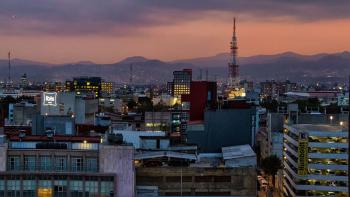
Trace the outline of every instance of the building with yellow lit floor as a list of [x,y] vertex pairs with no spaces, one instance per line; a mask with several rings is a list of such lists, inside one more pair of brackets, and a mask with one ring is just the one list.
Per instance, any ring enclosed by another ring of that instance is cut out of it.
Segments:
[[306,124],[284,125],[284,151],[283,188],[284,196],[348,196],[348,189],[349,185],[348,178],[348,154],[349,152],[347,123],[341,122],[336,124],[317,124],[319,125]]
[[228,100],[239,99],[239,98],[243,98],[246,96],[245,89],[243,88],[238,87],[240,88],[228,88],[225,93]]
[[134,154],[134,150],[132,146],[126,146],[119,144],[106,144],[104,140],[97,136],[92,137],[72,136],[31,136],[19,135],[17,136],[11,136],[7,139],[2,135],[0,142],[0,196],[9,197],[35,197],[84,197],[89,196],[110,197],[117,196],[134,197],[135,185],[134,164],[133,160]]

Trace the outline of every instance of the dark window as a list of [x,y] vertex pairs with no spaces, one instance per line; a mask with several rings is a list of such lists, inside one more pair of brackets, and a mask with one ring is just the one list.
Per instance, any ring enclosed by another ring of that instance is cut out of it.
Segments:
[[231,176],[215,176],[214,178],[214,182],[231,182]]
[[195,182],[211,182],[212,181],[212,177],[210,176],[196,176],[195,178]]
[[83,159],[80,157],[72,157],[72,171],[76,172],[79,171],[83,171]]
[[9,170],[20,170],[20,157],[18,156],[9,156],[8,159],[8,166]]
[[55,157],[55,170],[58,171],[67,171],[67,160],[65,156],[57,156],[59,157]]
[[98,170],[98,160],[97,158],[89,157],[87,158],[86,159],[86,170],[90,172],[97,172]]
[[43,171],[50,171],[51,169],[51,156],[40,156],[40,170]]
[[24,169],[27,171],[34,171],[35,169],[36,164],[35,166],[36,159],[35,156],[24,156]]

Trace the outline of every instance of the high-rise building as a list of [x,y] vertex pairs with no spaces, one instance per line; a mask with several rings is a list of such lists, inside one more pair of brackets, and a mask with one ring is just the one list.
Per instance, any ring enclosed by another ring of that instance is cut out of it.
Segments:
[[74,89],[73,85],[73,81],[67,80],[65,83],[65,91],[68,92],[75,90]]
[[284,125],[284,148],[283,191],[285,195],[289,197],[300,196],[348,196],[348,191],[349,185],[348,178],[349,140],[349,134],[344,122],[340,122],[339,126],[331,124],[306,124]]
[[204,114],[205,110],[212,110],[216,109],[217,105],[217,86],[216,82],[204,81],[194,81],[191,83],[190,90],[191,94],[186,94],[182,95],[181,102],[182,100],[182,106],[189,106],[189,120],[192,121],[203,121],[204,119]]
[[64,84],[61,82],[45,82],[43,88],[44,91],[51,91],[60,92],[65,90],[65,84]]
[[113,82],[102,81],[101,84],[101,90],[103,94],[105,94],[109,95],[113,93]]
[[78,94],[76,95],[81,95],[97,97],[97,98],[101,96],[101,78],[99,77],[76,77],[78,78],[73,78],[73,82],[69,81],[66,81],[66,90],[69,91],[74,91]]
[[171,96],[181,99],[181,95],[184,94],[190,94],[190,88],[192,80],[192,69],[184,69],[181,71],[174,71],[173,73],[173,77],[174,75],[173,81],[168,83],[168,90]]

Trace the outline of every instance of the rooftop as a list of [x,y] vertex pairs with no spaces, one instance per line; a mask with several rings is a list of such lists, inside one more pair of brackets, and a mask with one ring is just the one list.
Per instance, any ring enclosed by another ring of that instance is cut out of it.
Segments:
[[334,131],[334,132],[338,131],[338,132],[346,129],[348,124],[349,123],[345,122],[344,121],[343,126],[338,125],[320,124],[303,124],[287,125],[297,130],[301,130],[305,132],[316,131]]
[[243,157],[256,156],[255,152],[254,152],[250,146],[251,145],[245,144],[247,145],[242,145],[226,147],[222,147],[222,149],[223,159],[225,160],[239,158]]
[[11,141],[52,141],[52,140],[56,141],[75,142],[81,142],[85,141],[91,143],[100,143],[100,138],[102,137],[96,136],[71,136],[55,135],[54,134],[53,139],[49,139],[46,135],[33,135],[31,136],[26,136],[22,138],[21,138],[18,136],[10,136],[9,139]]
[[144,152],[138,153],[135,155],[135,159],[149,159],[163,157],[171,158],[175,158],[191,160],[196,160],[197,158],[195,154],[190,154],[177,152],[171,151],[147,151],[149,152]]

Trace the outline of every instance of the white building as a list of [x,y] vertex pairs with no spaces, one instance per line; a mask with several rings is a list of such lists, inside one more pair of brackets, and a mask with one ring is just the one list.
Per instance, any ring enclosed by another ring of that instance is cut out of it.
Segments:
[[306,124],[284,125],[284,168],[283,173],[284,177],[283,184],[284,185],[283,189],[285,196],[344,196],[348,196],[348,189],[349,185],[348,180],[348,135],[347,128],[344,124],[340,125],[316,125]]
[[95,115],[98,111],[98,99],[93,99],[81,97],[76,95],[75,92],[43,92],[41,96],[40,109],[40,114],[43,115],[70,115],[75,118],[75,124],[94,124]]
[[156,136],[160,137],[164,137],[165,136],[165,132],[161,131],[139,131],[121,130],[113,129],[113,133],[116,134],[122,134],[123,138],[123,140],[127,143],[132,143],[135,149],[139,149],[142,147],[142,143],[143,143],[147,142],[145,141],[142,142],[141,137],[150,136],[156,137]]

